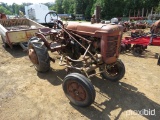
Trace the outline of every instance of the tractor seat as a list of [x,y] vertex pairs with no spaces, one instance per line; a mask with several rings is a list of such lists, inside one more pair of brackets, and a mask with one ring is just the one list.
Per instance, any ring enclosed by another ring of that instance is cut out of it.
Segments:
[[50,28],[40,28],[39,31],[39,33],[43,34],[44,36],[48,36],[49,35],[51,40],[55,39],[54,38],[54,35],[55,37],[58,33],[58,31],[54,29]]
[[52,34],[56,34],[59,33],[55,30],[51,28],[40,28],[39,31],[41,33],[45,36]]

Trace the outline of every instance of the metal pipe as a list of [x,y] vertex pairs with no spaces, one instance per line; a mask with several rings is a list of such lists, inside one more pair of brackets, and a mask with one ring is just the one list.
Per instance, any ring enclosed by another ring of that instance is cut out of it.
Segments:
[[102,73],[106,71],[101,71],[94,74],[92,74],[88,76],[89,78]]
[[85,52],[83,56],[83,60],[86,55],[91,45],[90,43],[89,45]]
[[92,42],[83,37],[79,35],[72,32],[70,33],[82,39],[83,40],[84,40],[89,43],[90,43]]
[[84,60],[75,60],[71,58],[68,56],[66,56],[67,59],[73,62],[82,62]]

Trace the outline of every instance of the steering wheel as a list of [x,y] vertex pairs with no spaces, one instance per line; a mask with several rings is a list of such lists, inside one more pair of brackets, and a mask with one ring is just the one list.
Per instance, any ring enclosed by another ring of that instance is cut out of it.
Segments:
[[45,17],[45,23],[51,28],[57,29],[61,29],[63,26],[63,25],[62,21],[58,20],[58,16],[56,12],[55,11],[51,11],[47,13]]

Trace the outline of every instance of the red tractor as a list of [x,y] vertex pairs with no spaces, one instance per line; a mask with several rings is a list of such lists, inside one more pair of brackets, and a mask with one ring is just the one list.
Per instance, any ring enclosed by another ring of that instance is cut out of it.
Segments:
[[[95,98],[95,90],[90,80],[90,78],[98,74],[100,74],[103,78],[114,82],[118,81],[122,79],[125,73],[125,67],[122,61],[118,58],[120,53],[120,49],[123,30],[123,28],[121,25],[103,24],[79,23],[75,22],[75,23],[71,22],[64,26],[61,21],[55,20],[51,20],[55,22],[53,22],[53,28],[43,28],[38,31],[40,32],[35,35],[38,37],[34,37],[29,40],[28,47],[29,52],[28,53],[30,60],[34,64],[35,68],[38,72],[45,72],[50,70],[50,61],[55,61],[55,59],[49,56],[48,51],[54,52],[58,52],[60,56],[59,65],[61,66],[65,66],[67,71],[69,74],[64,78],[62,86],[65,94],[72,103],[78,106],[84,107],[90,105],[94,102]],[[50,43],[46,36],[49,35],[52,40]],[[57,15],[54,11],[52,14]]]

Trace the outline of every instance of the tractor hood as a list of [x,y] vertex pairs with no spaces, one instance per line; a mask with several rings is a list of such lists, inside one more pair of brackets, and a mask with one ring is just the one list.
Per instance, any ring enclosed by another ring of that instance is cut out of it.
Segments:
[[83,23],[71,22],[67,25],[66,29],[74,32],[75,33],[81,34],[84,35],[88,35],[96,37],[101,37],[103,33],[104,34],[108,34],[106,35],[110,36],[114,35],[117,34],[115,35],[120,34],[118,35],[122,34],[123,30],[123,27],[121,25],[113,24],[99,24]]

